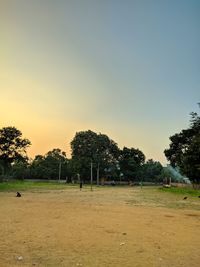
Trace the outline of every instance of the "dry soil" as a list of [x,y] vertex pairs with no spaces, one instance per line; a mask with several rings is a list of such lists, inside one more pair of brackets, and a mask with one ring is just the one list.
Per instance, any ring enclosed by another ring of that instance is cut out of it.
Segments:
[[80,192],[78,188],[52,191],[28,191],[22,192],[22,198],[16,198],[14,193],[0,192],[0,267],[31,266],[59,266],[112,267],[116,266],[139,267],[200,267],[200,199],[188,199],[184,201],[181,196],[175,196],[171,194],[157,193],[157,189],[123,188],[106,188],[96,189],[92,192],[87,188]]

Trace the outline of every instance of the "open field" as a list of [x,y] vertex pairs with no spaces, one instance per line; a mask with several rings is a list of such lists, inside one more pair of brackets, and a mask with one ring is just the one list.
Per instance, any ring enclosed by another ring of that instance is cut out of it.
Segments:
[[200,197],[189,195],[187,200],[183,200],[183,195],[170,193],[154,188],[124,187],[115,187],[95,188],[92,193],[88,186],[81,191],[76,187],[65,187],[61,187],[56,190],[40,187],[22,191],[22,198],[15,198],[15,192],[0,191],[0,266],[4,267],[27,266],[87,266],[91,267],[96,266],[103,267],[107,266],[154,267],[186,267],[190,266],[195,267],[199,266],[200,260],[199,248],[200,244]]

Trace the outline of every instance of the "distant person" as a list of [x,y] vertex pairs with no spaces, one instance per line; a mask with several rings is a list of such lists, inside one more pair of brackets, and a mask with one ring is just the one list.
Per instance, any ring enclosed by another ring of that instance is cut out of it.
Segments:
[[83,182],[81,180],[80,182],[80,191],[81,191],[83,186]]

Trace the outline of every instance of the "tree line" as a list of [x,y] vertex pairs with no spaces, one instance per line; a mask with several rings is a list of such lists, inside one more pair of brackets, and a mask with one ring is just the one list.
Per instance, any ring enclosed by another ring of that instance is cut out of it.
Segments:
[[93,171],[94,181],[108,180],[136,182],[141,180],[149,182],[158,182],[161,180],[162,166],[160,162],[154,161],[152,159],[145,161],[145,156],[143,152],[137,148],[127,148],[119,149],[118,144],[104,134],[94,132],[90,130],[77,132],[71,143],[71,148],[72,154],[70,159],[67,157],[65,152],[58,148],[53,149],[44,155],[36,155],[34,159],[28,158],[26,151],[31,144],[30,140],[22,137],[21,131],[14,127],[5,127],[0,130],[0,173],[1,177],[12,177],[18,179],[65,179],[69,182],[80,179],[86,182],[90,180],[91,172],[91,165]]
[[[131,148],[125,147],[121,150],[117,144],[105,134],[97,133],[90,130],[77,132],[71,142],[71,158],[67,158],[66,153],[59,148],[55,148],[43,155],[36,155],[34,159],[28,158],[26,151],[31,144],[30,140],[22,137],[21,131],[14,127],[5,127],[0,130],[0,177],[11,177],[19,179],[65,179],[70,182],[78,179],[86,182],[90,180],[91,172],[91,166],[93,172],[94,180],[98,182],[103,179],[108,180],[138,182],[138,181],[151,182],[162,182],[163,178],[170,176],[173,180],[173,173],[161,165],[161,163],[152,159],[146,160],[143,152],[137,148]],[[191,118],[189,128],[175,134],[169,138],[170,140],[169,148],[165,149],[164,153],[170,164],[193,182],[199,185],[200,179],[200,117],[195,113],[191,113]]]

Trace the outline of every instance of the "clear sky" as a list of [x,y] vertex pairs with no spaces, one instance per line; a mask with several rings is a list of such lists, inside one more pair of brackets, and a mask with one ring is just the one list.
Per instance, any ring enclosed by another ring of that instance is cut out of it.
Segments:
[[21,130],[24,136],[31,140],[32,145],[27,154],[32,157],[36,154],[43,154],[54,148],[62,148],[70,157],[70,142],[77,131],[88,129],[106,134],[118,144],[120,148],[124,146],[138,148],[143,151],[147,159],[151,158],[166,163],[163,151],[169,144],[169,136],[187,127],[189,123],[189,112],[194,111],[199,112],[197,104],[200,100],[200,0],[65,0],[0,0],[0,127],[14,126]]

